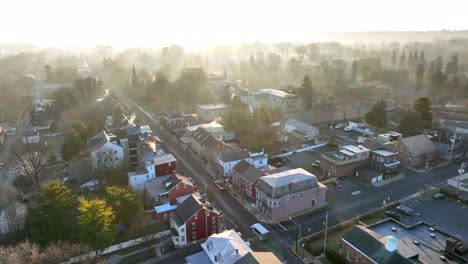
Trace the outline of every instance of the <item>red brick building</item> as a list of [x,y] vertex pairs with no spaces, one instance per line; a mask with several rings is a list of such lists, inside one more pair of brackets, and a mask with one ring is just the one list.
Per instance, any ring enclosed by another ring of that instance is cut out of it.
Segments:
[[172,232],[172,239],[175,247],[181,247],[200,240],[205,239],[211,235],[219,232],[219,214],[215,208],[211,204],[204,202],[199,198],[193,195],[191,195],[181,203],[175,211],[170,214],[170,224]]
[[178,112],[174,112],[171,114],[166,114],[165,117],[166,124],[169,128],[174,129],[179,129],[188,127],[192,119],[192,115],[190,114],[182,114]]
[[245,199],[246,198],[251,201],[255,201],[256,189],[256,185],[259,179],[262,175],[262,171],[257,168],[245,160],[241,160],[233,169],[232,181],[234,186],[238,189],[241,194],[245,195]]

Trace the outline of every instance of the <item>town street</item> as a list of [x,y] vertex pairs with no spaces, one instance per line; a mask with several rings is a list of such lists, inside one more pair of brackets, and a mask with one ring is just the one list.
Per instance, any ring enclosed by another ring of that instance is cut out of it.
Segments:
[[[301,226],[303,235],[308,235],[324,229],[325,211],[329,212],[329,220],[328,225],[332,226],[374,209],[382,206],[383,200],[390,198],[389,202],[398,201],[430,186],[436,185],[456,175],[459,164],[454,163],[427,172],[419,173],[406,169],[406,177],[402,179],[380,187],[375,187],[369,184],[362,184],[361,187],[368,186],[364,189],[359,190],[359,194],[353,195],[352,192],[357,190],[343,189],[329,189],[328,193],[329,207],[321,210],[298,216],[293,219]],[[188,176],[198,179],[199,184],[206,184],[209,194],[215,196],[210,198],[223,213],[225,225],[229,228],[233,228],[245,234],[249,232],[249,226],[258,221],[230,195],[226,192],[221,192],[214,186],[214,179],[210,177],[204,166],[197,161],[170,136],[166,131],[162,130],[159,123],[119,90],[115,90],[118,97],[128,108],[136,113],[139,118],[149,125],[158,135],[178,161],[178,167]],[[282,260],[296,259],[289,249],[295,238],[297,226],[290,220],[283,222],[279,225],[271,225],[271,228],[277,231],[273,237],[275,250]]]

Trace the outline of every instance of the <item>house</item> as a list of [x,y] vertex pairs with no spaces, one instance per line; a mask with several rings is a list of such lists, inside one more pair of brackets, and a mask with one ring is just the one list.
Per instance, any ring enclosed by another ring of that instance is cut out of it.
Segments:
[[11,200],[12,205],[9,205],[10,208],[6,208],[2,209],[0,207],[0,235],[6,235],[20,231],[24,229],[26,221],[27,213],[27,206],[24,204],[12,201]]
[[192,120],[192,115],[190,114],[185,114],[177,112],[173,112],[172,114],[165,114],[164,116],[165,120],[165,124],[171,129],[180,129],[188,127],[190,123]]
[[[448,234],[438,229],[423,222],[419,222],[411,226],[405,226],[398,222],[392,219],[388,219],[369,226],[355,225],[348,231],[342,235],[340,249],[340,255],[345,259],[347,263],[366,264],[376,263],[391,264],[395,263],[402,264],[413,264],[461,263],[465,260],[461,256],[443,259],[441,257],[446,252],[453,251],[452,246],[457,244],[456,240]],[[414,241],[418,241],[417,245]]]
[[140,191],[144,190],[144,183],[148,180],[152,179],[156,177],[165,176],[175,173],[176,169],[176,161],[175,157],[171,154],[167,154],[161,151],[157,152],[147,151],[141,156],[140,155],[141,166],[134,171],[128,173],[128,184],[133,190]]
[[176,202],[171,204],[171,203],[167,201],[165,203],[158,205],[154,206],[154,210],[153,219],[155,219],[158,224],[167,224],[169,227],[170,221],[170,217],[171,213],[177,209],[180,204],[188,198],[193,195],[194,196],[198,199],[203,199],[202,195],[198,192],[194,192],[189,194],[180,196],[175,198]]
[[227,112],[229,108],[225,103],[215,103],[213,104],[205,104],[197,105],[197,109],[196,110],[198,119],[203,122],[210,122],[220,117],[224,117]]
[[22,134],[22,143],[25,144],[38,144],[40,141],[40,135],[38,130],[34,130],[36,131],[24,131]]
[[[272,110],[276,110],[280,112],[285,115],[293,113],[300,113],[303,109],[303,101],[301,97],[296,95],[291,94],[280,90],[274,89],[262,89],[253,93],[253,97],[254,105],[251,107],[256,111],[262,107],[265,106]],[[247,100],[248,101],[252,101],[251,99],[247,99],[246,103],[248,104]]]
[[218,165],[220,170],[224,176],[228,177],[232,176],[232,172],[234,167],[242,160],[246,160],[257,168],[263,168],[268,165],[268,157],[263,151],[257,152],[252,152],[245,150],[236,150],[230,152],[224,153],[219,156],[217,160]]
[[198,264],[205,264],[209,263],[216,264],[277,264],[283,263],[271,252],[256,252],[251,249],[249,243],[244,241],[239,234],[233,230],[227,230],[221,233],[212,235],[201,245],[203,250],[195,254],[185,257],[185,263]]
[[400,138],[396,141],[394,141],[390,144],[385,144],[386,147],[399,153],[399,160],[403,162],[405,165],[414,167],[417,166],[425,166],[427,167],[429,163],[434,161],[437,157],[437,147],[426,135],[422,134],[418,135],[404,138]]
[[172,239],[173,243],[176,248],[184,246],[205,239],[211,235],[219,232],[219,214],[212,204],[205,202],[193,195],[191,195],[179,205],[175,211],[170,214],[170,225],[172,232]]
[[370,155],[370,149],[367,148],[360,145],[356,145],[349,144],[340,147],[338,151],[323,153],[320,159],[320,168],[324,173],[330,177],[341,177],[354,176],[357,169],[368,164]]
[[192,135],[189,140],[191,148],[199,155],[207,160],[211,160],[213,156],[215,156],[219,153],[229,148],[230,147],[219,139],[214,136],[202,127],[200,127],[192,133]]
[[397,132],[396,132],[391,131],[386,133],[382,134],[377,135],[379,136],[374,137],[370,137],[365,141],[364,146],[371,149],[384,147],[385,144],[390,143],[397,140],[402,137],[402,134]]
[[257,183],[259,179],[263,174],[261,170],[257,168],[245,160],[241,160],[237,165],[235,165],[233,169],[232,180],[233,185],[249,200],[255,200],[255,195],[256,193],[255,188]]
[[185,195],[194,193],[196,188],[189,180],[187,177],[181,175],[176,173],[171,175],[159,177],[154,178],[144,182],[144,198],[146,207],[151,207],[162,204],[167,203],[172,204],[176,204],[176,198]]
[[298,120],[296,119],[290,118],[286,121],[285,126],[285,131],[291,134],[302,141],[304,141],[313,140],[317,138],[319,133],[319,130],[313,126]]
[[118,139],[116,135],[102,131],[87,141],[88,145],[91,155],[91,159],[93,170],[108,169],[119,169],[126,168],[127,166],[124,154],[126,151],[125,146],[128,146],[128,140],[124,139]]
[[279,221],[285,218],[301,212],[320,207],[326,204],[326,186],[317,181],[316,176],[300,168],[290,170],[261,177],[258,182],[256,188],[256,206],[272,221]]
[[212,135],[216,138],[220,140],[224,140],[225,138],[225,133],[224,128],[222,125],[215,121],[214,121],[210,123],[196,125],[192,126],[186,127],[186,135],[191,136],[196,131],[200,128],[204,129],[204,130]]
[[368,164],[366,167],[358,168],[356,172],[356,176],[360,177],[360,178],[372,183],[387,179],[398,174],[400,167],[400,163],[397,152],[388,149],[382,148],[371,150]]

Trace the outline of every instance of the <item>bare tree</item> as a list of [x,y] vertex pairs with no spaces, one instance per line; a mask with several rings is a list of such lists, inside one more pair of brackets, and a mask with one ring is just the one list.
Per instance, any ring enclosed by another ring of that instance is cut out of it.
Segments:
[[31,179],[36,186],[40,184],[40,178],[42,170],[47,161],[48,156],[47,153],[47,145],[44,143],[31,143],[28,141],[24,141],[22,144],[21,141],[18,141],[11,145],[9,150],[10,156],[13,160],[16,165],[25,175]]
[[36,244],[34,244],[29,241],[24,241],[13,246],[5,247],[0,247],[0,263],[19,264],[27,263],[32,264],[61,263],[73,258],[74,258],[72,263],[103,263],[102,259],[98,257],[93,257],[90,255],[82,255],[89,251],[89,247],[81,244],[74,244],[67,242],[60,241],[55,243],[50,244],[42,248]]
[[291,49],[292,45],[291,43],[287,42],[277,43],[276,46],[277,49],[280,53],[282,58],[286,59]]
[[24,227],[26,215],[26,205],[20,204],[22,203],[17,202],[18,193],[16,189],[8,184],[6,184],[0,188],[0,206],[4,211],[5,219],[7,224],[3,227],[4,231],[0,229],[0,233],[14,233],[20,231]]

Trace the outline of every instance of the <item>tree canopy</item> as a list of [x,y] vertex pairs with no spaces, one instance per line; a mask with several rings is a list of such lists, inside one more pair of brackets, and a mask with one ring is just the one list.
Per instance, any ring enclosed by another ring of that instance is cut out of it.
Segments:
[[365,114],[365,119],[366,123],[370,124],[370,125],[382,128],[386,127],[387,123],[386,110],[386,101],[382,99],[378,101],[377,101],[370,110],[370,111]]
[[115,222],[118,224],[123,224],[128,227],[131,227],[134,223],[138,216],[142,213],[143,209],[135,194],[131,191],[117,186],[111,186],[106,188],[106,200],[108,205],[111,206],[115,213]]

